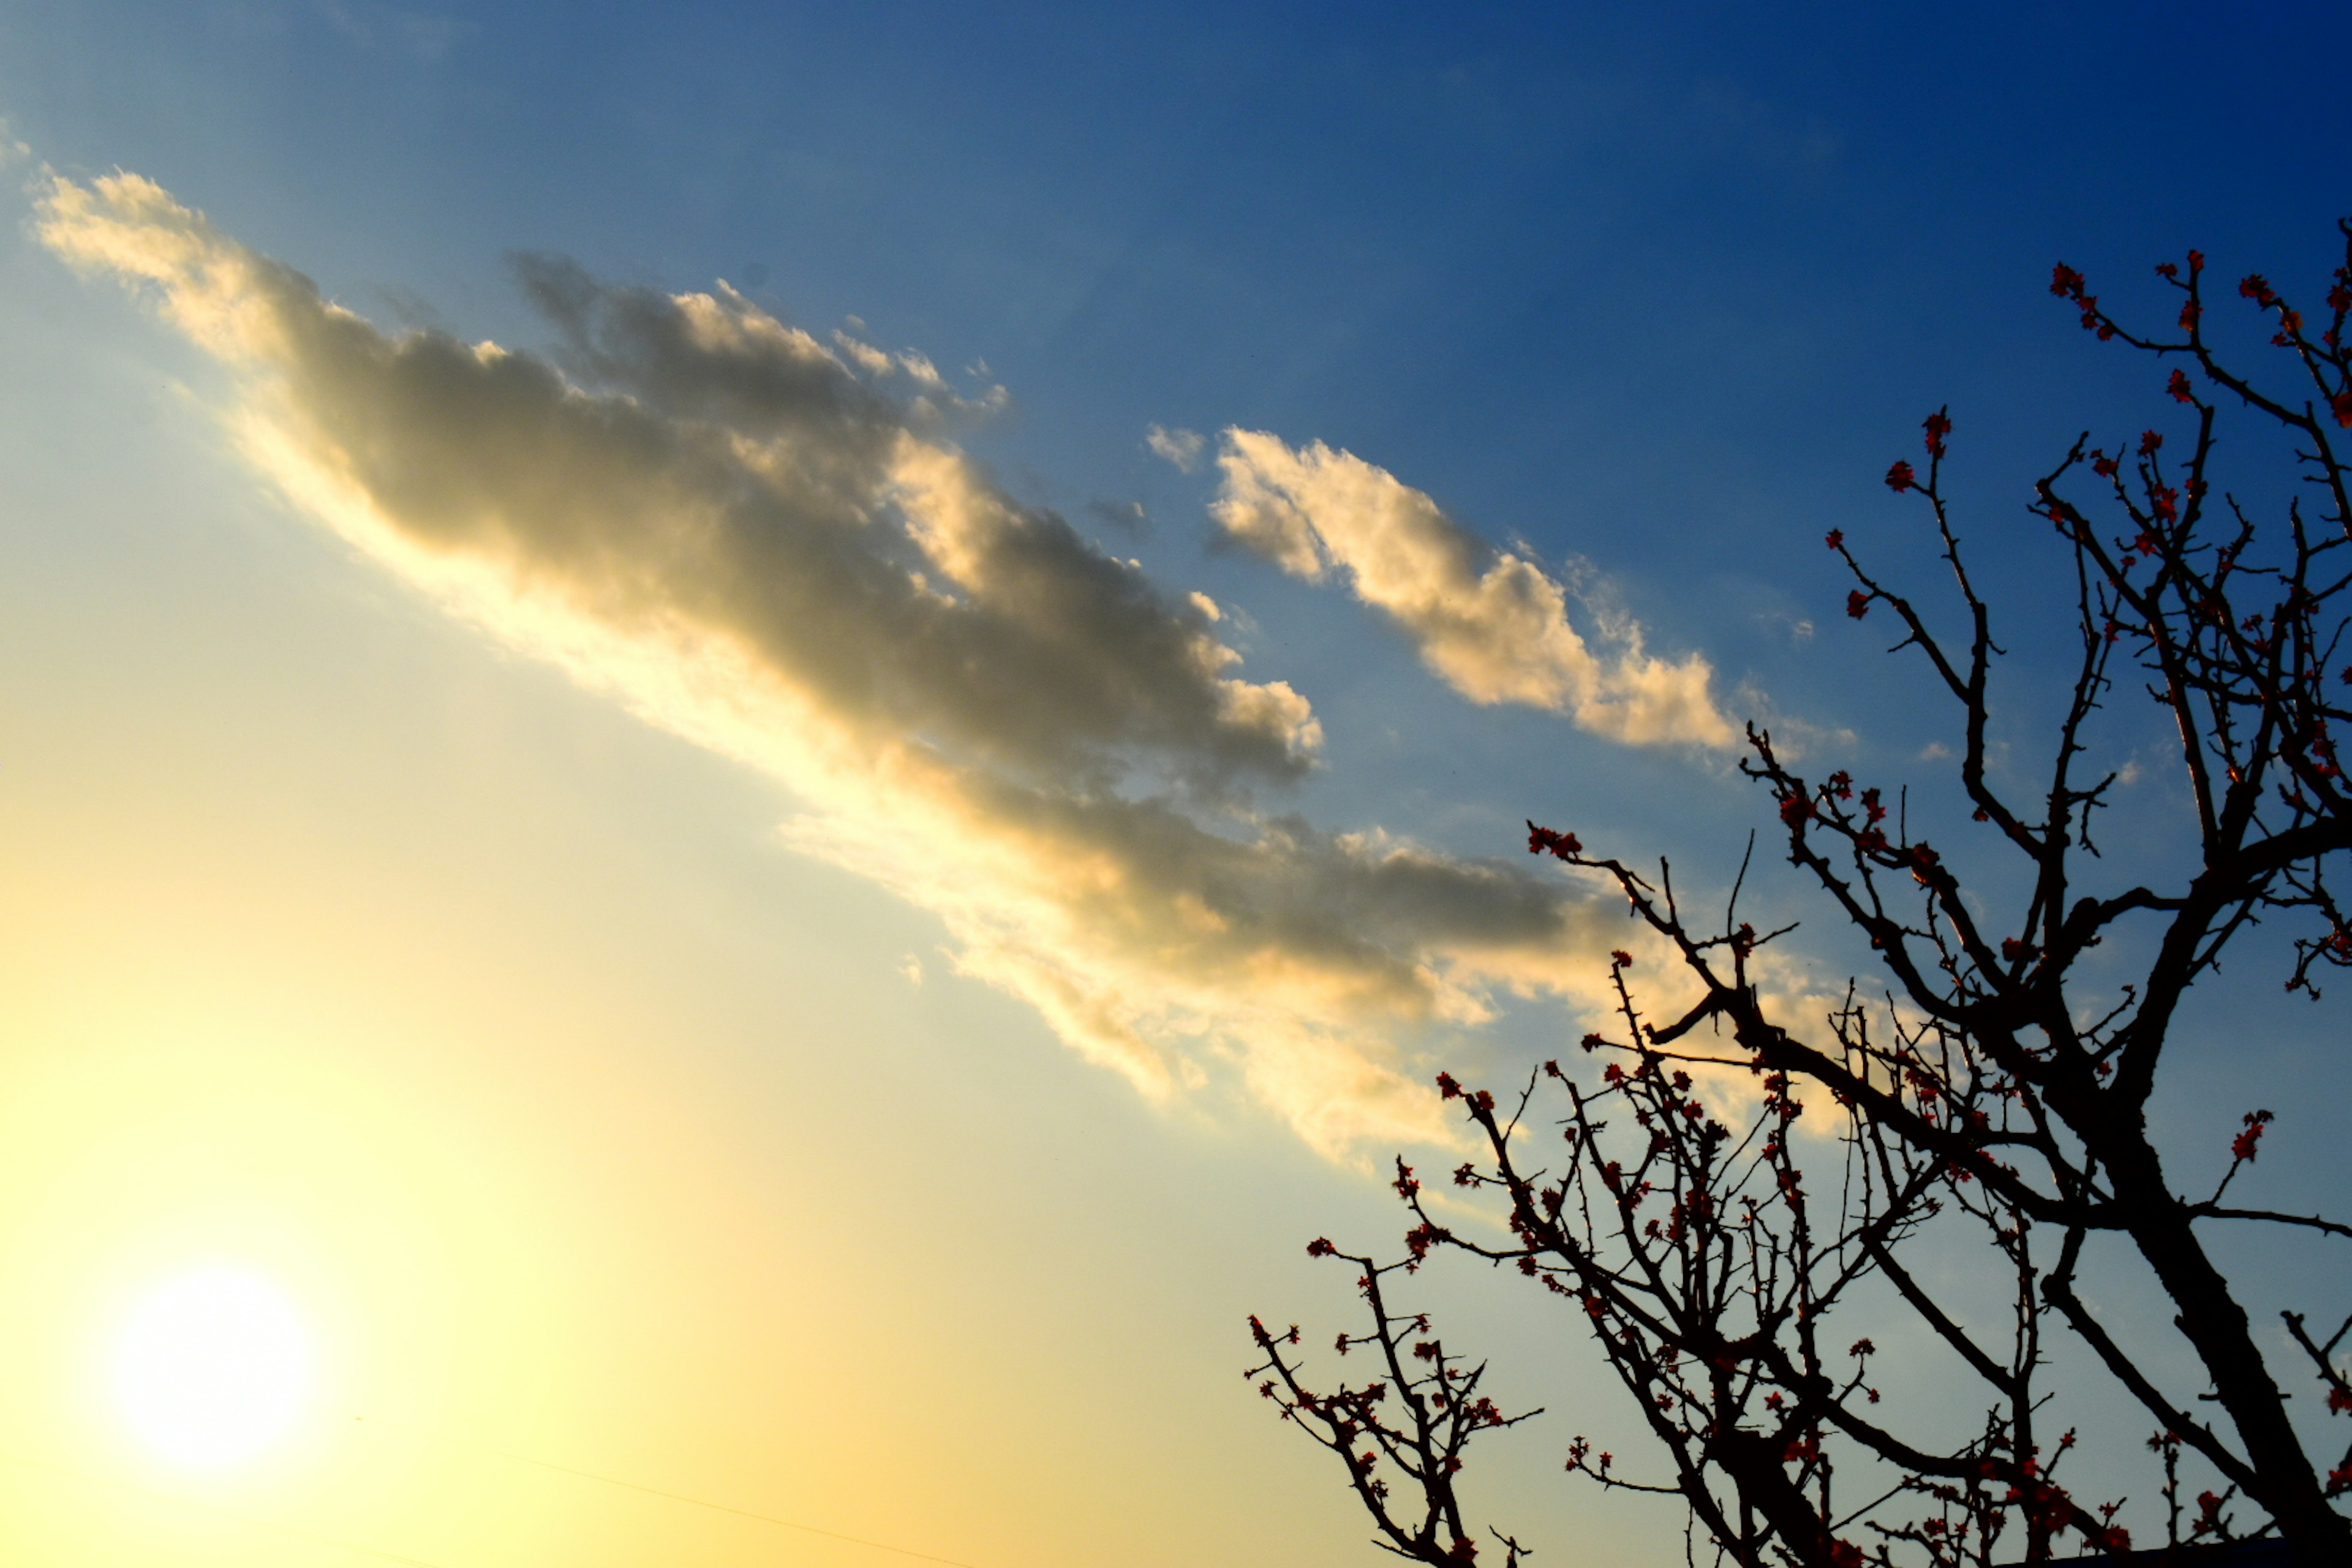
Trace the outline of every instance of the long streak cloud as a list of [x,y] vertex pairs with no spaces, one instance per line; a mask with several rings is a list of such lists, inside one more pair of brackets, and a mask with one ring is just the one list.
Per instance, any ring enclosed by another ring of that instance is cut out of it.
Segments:
[[[1624,939],[1622,914],[1574,883],[1508,863],[1456,859],[1378,835],[1338,835],[1252,805],[1313,765],[1321,732],[1308,700],[1282,681],[1245,679],[1209,606],[1102,552],[1053,512],[1017,504],[943,436],[952,394],[927,361],[812,338],[727,289],[676,295],[605,284],[563,260],[526,259],[521,277],[560,345],[541,355],[427,331],[388,334],[135,174],[47,183],[39,198],[39,237],[71,266],[128,284],[233,374],[229,425],[245,455],[294,505],[454,612],[668,729],[767,772],[795,802],[787,841],[881,883],[944,921],[959,969],[1028,1001],[1071,1046],[1159,1098],[1237,1082],[1323,1152],[1448,1136],[1407,1052],[1421,1029],[1483,1021],[1497,991],[1598,998],[1597,954]],[[1431,659],[1481,700],[1532,700],[1524,689],[1448,642]],[[1226,473],[1276,475],[1276,446],[1232,437]],[[1696,712],[1668,705],[1619,725],[1629,740]],[[1580,700],[1650,712],[1603,679]]]
[[1411,637],[1428,668],[1462,695],[1480,704],[1517,703],[1562,713],[1582,729],[1626,744],[1730,747],[1738,736],[1711,695],[1712,668],[1696,654],[1673,662],[1645,653],[1640,626],[1622,620],[1609,627],[1600,653],[1570,624],[1567,588],[1529,560],[1491,547],[1444,512],[1429,496],[1350,453],[1318,442],[1295,449],[1274,435],[1234,428],[1224,431],[1216,457],[1221,483],[1211,512],[1231,537],[1292,574],[1311,580],[1340,579]]

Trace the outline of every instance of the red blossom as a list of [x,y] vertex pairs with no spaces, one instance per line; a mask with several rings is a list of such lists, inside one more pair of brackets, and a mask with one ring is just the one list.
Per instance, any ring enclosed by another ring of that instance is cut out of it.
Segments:
[[2060,263],[2053,267],[2050,289],[2053,294],[2063,298],[2081,298],[2085,283],[2084,276],[2067,265]]
[[2257,1157],[2258,1146],[2266,1125],[2274,1119],[2272,1110],[2261,1110],[2243,1117],[2244,1129],[2232,1140],[2231,1153],[2235,1161],[2251,1162]]
[[1780,816],[1783,823],[1792,827],[1799,826],[1813,816],[1813,807],[1809,798],[1801,795],[1791,795],[1780,804]]
[[2331,407],[2336,421],[2340,426],[2352,428],[2352,389],[2335,394],[2331,399]]
[[1437,1075],[1435,1081],[1443,1098],[1449,1100],[1461,1097],[1463,1090],[1458,1081],[1454,1079],[1450,1073],[1443,1071]]
[[1867,613],[1871,598],[1871,595],[1860,590],[1855,590],[1849,593],[1846,609],[1849,616],[1858,620],[1864,617]]
[[2267,280],[2258,274],[2250,274],[2239,284],[2239,291],[2242,297],[2255,300],[2260,307],[2267,308],[2276,301],[2277,296]]
[[1928,416],[1923,423],[1927,449],[1933,458],[1939,458],[1946,455],[1946,439],[1952,428],[1952,423],[1947,414],[1940,410]]
[[1549,853],[1563,860],[1580,853],[1583,847],[1574,833],[1560,833],[1528,821],[1527,825],[1529,832],[1528,849],[1529,854]]
[[1832,529],[1826,536],[1827,546],[1833,551],[1841,550],[1843,546],[1844,537],[1842,530]]
[[1915,488],[1916,483],[1914,469],[1907,461],[1898,460],[1891,466],[1885,477],[1885,483],[1898,493]]
[[2167,384],[2167,391],[2176,400],[2184,404],[2191,403],[2195,397],[2188,377],[2183,370],[2176,368],[2171,373]]
[[1319,1258],[1333,1255],[1337,1250],[1335,1246],[1328,1238],[1319,1237],[1308,1244],[1306,1249],[1309,1258]]
[[1634,961],[1629,953],[1622,950],[1612,950],[1610,956],[1613,967],[1619,969],[1631,967]]
[[2162,447],[2164,438],[2160,432],[2151,429],[2144,432],[2140,440],[2138,449],[2140,457],[2150,457]]

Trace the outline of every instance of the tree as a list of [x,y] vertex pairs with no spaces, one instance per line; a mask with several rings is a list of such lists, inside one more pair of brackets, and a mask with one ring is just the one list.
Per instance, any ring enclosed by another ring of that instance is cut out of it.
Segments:
[[[2342,1222],[2225,1202],[2274,1118],[2256,1109],[2233,1126],[2227,1173],[2209,1194],[2182,1192],[2147,1118],[2186,994],[2258,927],[2285,929],[2284,984],[2317,1002],[2327,972],[2352,965],[2352,925],[2328,880],[2352,843],[2352,804],[2331,731],[2352,719],[2352,510],[2341,431],[2352,427],[2352,219],[2319,332],[2260,275],[2237,285],[2294,367],[2277,381],[2235,370],[2209,340],[2204,257],[2156,268],[2182,299],[2176,329],[2153,334],[2125,327],[2063,263],[2051,286],[2097,338],[2154,357],[2194,427],[2177,458],[2156,429],[2113,452],[2084,435],[2034,487],[2032,509],[2063,542],[2079,644],[2064,709],[2030,794],[1991,761],[1995,617],[1971,579],[1941,482],[1953,423],[1943,410],[1925,421],[1925,469],[1897,461],[1885,482],[1931,520],[1966,630],[1953,638],[1830,532],[1854,581],[1848,615],[1891,616],[1955,715],[1960,796],[1997,848],[1961,869],[1922,834],[1908,800],[1838,773],[1809,778],[1757,728],[1742,770],[1771,795],[1789,862],[1870,947],[1876,992],[1853,983],[1822,1017],[1787,1015],[1759,981],[1759,953],[1781,936],[1738,921],[1738,881],[1720,923],[1686,910],[1664,861],[1654,877],[1532,822],[1528,847],[1613,884],[1676,973],[1637,990],[1631,954],[1615,953],[1616,1021],[1505,1096],[1436,1079],[1465,1114],[1478,1156],[1454,1172],[1449,1210],[1400,1159],[1394,1185],[1413,1216],[1403,1256],[1385,1262],[1317,1239],[1307,1250],[1355,1268],[1370,1323],[1334,1346],[1375,1360],[1370,1381],[1310,1388],[1297,1331],[1253,1326],[1261,1393],[1342,1462],[1386,1549],[1422,1563],[1467,1563],[1480,1550],[1455,1489],[1471,1440],[1514,1423],[1423,1315],[1395,1305],[1398,1288],[1439,1253],[1482,1258],[1556,1297],[1631,1394],[1656,1448],[1640,1466],[1574,1440],[1567,1467],[1602,1487],[1676,1493],[1720,1559],[1745,1565],[1987,1564],[2129,1546],[2116,1505],[2078,1500],[2057,1479],[2077,1435],[2046,1431],[2052,1359],[2088,1355],[2149,1417],[2169,1542],[2276,1534],[2300,1568],[2352,1563],[2352,1454],[2326,1416],[2352,1412],[2352,1383],[2337,1357],[2352,1319],[2323,1340],[2296,1311],[2261,1332],[2210,1242],[2220,1225],[2288,1226],[2322,1247],[2352,1237]],[[2086,773],[2091,731],[2112,702],[2144,693],[2167,711],[2182,797],[2179,875],[2118,886],[2093,832],[2117,777]],[[1891,1308],[1937,1342],[1979,1394],[1966,1426],[1882,1401],[1862,1322]],[[2090,1248],[2128,1247],[2168,1299],[2182,1358],[2127,1346],[2076,1290]],[[2294,468],[2283,505],[2242,501],[2220,483],[2223,409],[2237,427],[2283,437]],[[1924,1283],[1920,1258],[1979,1246],[2007,1300],[1996,1330]],[[1725,1111],[1725,1073],[1752,1074],[1753,1109]],[[1796,1137],[1809,1099],[1836,1124],[1835,1138]],[[2321,1395],[2291,1410],[2283,1381],[2309,1377]],[[1986,861],[2010,857],[2021,894],[2008,895]],[[2184,1508],[2182,1465],[2213,1481]],[[1669,1016],[1645,1013],[1643,994],[1679,994]],[[1499,1225],[1445,1222],[1466,1201]],[[1526,1549],[1490,1530],[1507,1565]]]

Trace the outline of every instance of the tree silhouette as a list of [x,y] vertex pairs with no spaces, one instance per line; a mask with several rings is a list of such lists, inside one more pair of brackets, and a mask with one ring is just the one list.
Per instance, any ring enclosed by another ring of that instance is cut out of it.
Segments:
[[[2352,842],[2352,806],[2331,729],[2352,719],[2352,507],[2342,446],[2352,425],[2352,219],[2318,331],[2259,274],[2236,288],[2294,366],[2276,381],[2233,370],[2208,339],[2204,257],[2156,268],[2182,301],[2170,332],[2131,331],[2063,263],[2051,286],[2096,337],[2169,363],[2164,390],[2195,422],[2177,458],[2156,429],[2113,451],[2083,436],[2034,487],[2033,508],[2065,544],[2078,637],[2070,694],[2031,787],[1992,757],[1994,616],[1969,574],[1941,480],[1954,423],[1943,410],[1925,420],[1925,463],[1895,462],[1885,483],[1927,510],[1966,628],[1952,638],[1830,532],[1854,581],[1848,615],[1891,617],[1958,719],[1957,783],[1996,849],[1966,857],[1969,878],[1923,833],[1906,798],[1839,773],[1811,778],[1754,727],[1743,771],[1771,795],[1789,861],[1868,944],[1876,974],[1812,1017],[1774,1002],[1758,956],[1780,936],[1738,921],[1738,887],[1719,923],[1691,914],[1663,862],[1654,876],[1531,822],[1528,846],[1612,885],[1676,972],[1637,988],[1632,954],[1614,954],[1615,1022],[1581,1041],[1590,1062],[1548,1062],[1504,1099],[1439,1076],[1479,1149],[1442,1204],[1400,1160],[1395,1187],[1413,1216],[1403,1257],[1383,1263],[1318,1239],[1307,1250],[1356,1268],[1370,1325],[1334,1348],[1375,1353],[1372,1381],[1310,1389],[1296,1329],[1277,1335],[1253,1318],[1261,1392],[1338,1456],[1387,1550],[1422,1563],[1467,1563],[1481,1551],[1455,1489],[1471,1439],[1513,1423],[1422,1315],[1393,1305],[1396,1288],[1439,1252],[1469,1253],[1552,1294],[1624,1385],[1655,1444],[1637,1463],[1573,1440],[1567,1468],[1603,1487],[1675,1493],[1721,1559],[1742,1565],[1991,1564],[2129,1547],[2118,1504],[2079,1500],[2058,1479],[2077,1434],[2045,1430],[2052,1358],[2087,1356],[2147,1415],[2168,1544],[2275,1535],[2298,1568],[2352,1563],[2352,1451],[2326,1417],[2352,1411],[2352,1384],[2337,1358],[2352,1317],[2323,1340],[2296,1311],[2260,1331],[2210,1243],[2221,1224],[2289,1227],[2322,1246],[2352,1235],[2336,1220],[2225,1202],[2274,1118],[2254,1108],[2230,1128],[2230,1165],[2209,1194],[2181,1190],[2147,1115],[2186,994],[2260,923],[2285,929],[2285,985],[2317,1001],[2327,972],[2352,965],[2352,927],[2328,879]],[[2168,712],[2182,809],[2175,874],[2122,886],[2093,834],[2118,775],[2086,771],[2090,731],[2110,702],[2146,694]],[[1893,1313],[1939,1343],[1974,1398],[1925,1412],[1882,1399],[1864,1325]],[[2175,1343],[2127,1347],[2077,1291],[2090,1246],[2126,1244],[2165,1295]],[[2241,428],[2284,437],[2293,481],[2276,507],[2221,488],[2222,410]],[[1917,1266],[1976,1247],[2006,1307],[1964,1312]],[[2322,1395],[2290,1412],[2284,1381],[2309,1377]],[[1795,1137],[1809,1100],[1835,1137]],[[1490,1530],[1486,1548],[1517,1565],[1526,1549]],[[2214,1483],[2184,1506],[2183,1462]],[[1727,1073],[1761,1091],[1734,1115]],[[1643,993],[1673,997],[1668,1016],[1644,1011]]]

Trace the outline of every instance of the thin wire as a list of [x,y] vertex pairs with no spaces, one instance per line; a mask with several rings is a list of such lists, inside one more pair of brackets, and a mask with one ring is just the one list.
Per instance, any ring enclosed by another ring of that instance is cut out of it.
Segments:
[[858,1537],[571,1467],[421,1428],[388,1418],[353,1415],[353,1422],[394,1428],[431,1441],[470,1449],[513,1461],[667,1500],[848,1543],[856,1544],[953,1568],[976,1568],[973,1564],[865,1538]]
[[58,1474],[90,1485],[128,1492],[187,1509],[214,1514],[245,1525],[351,1552],[417,1568],[440,1568],[436,1563],[302,1530],[130,1483],[79,1472],[64,1467],[0,1450],[0,1460]]

